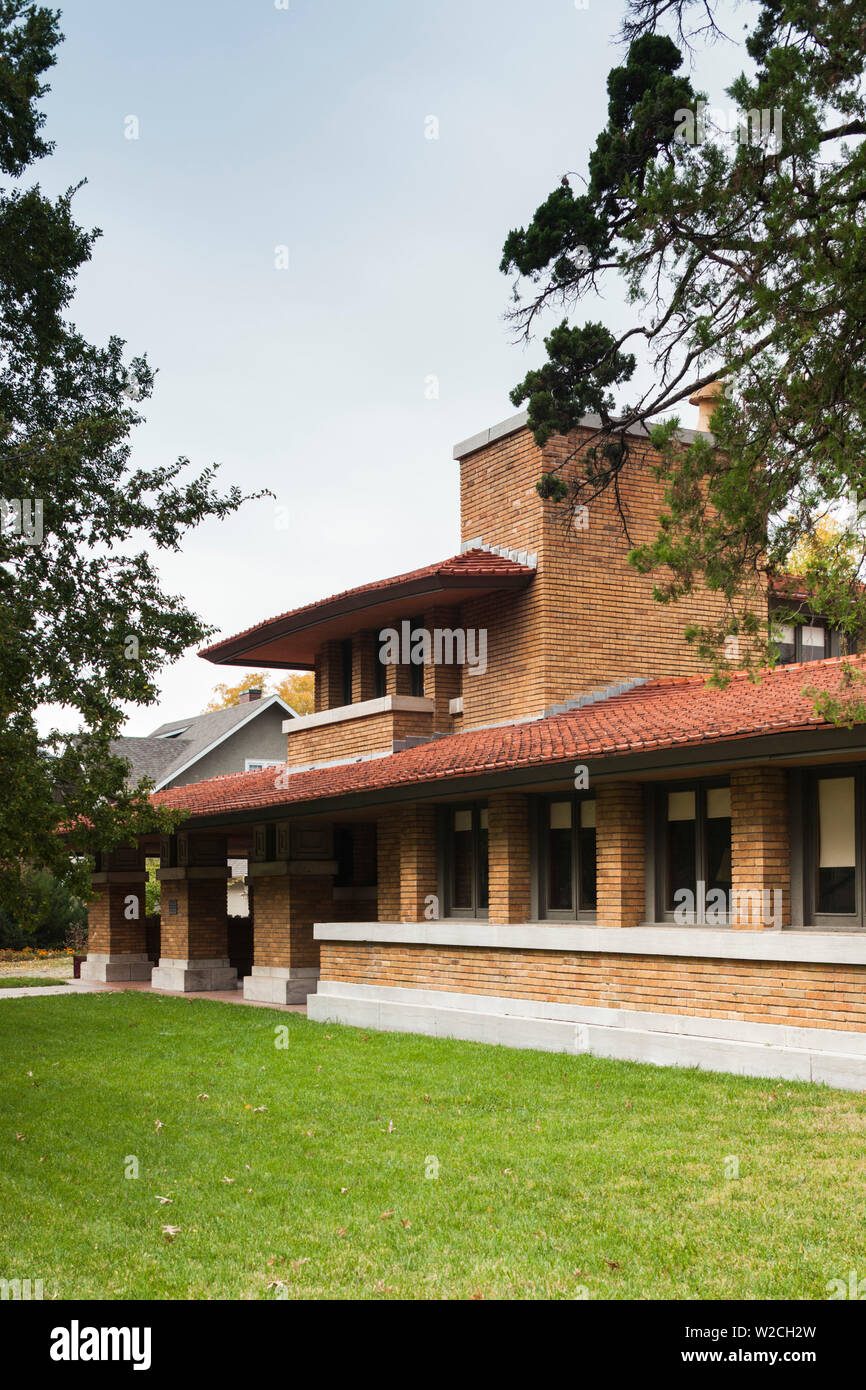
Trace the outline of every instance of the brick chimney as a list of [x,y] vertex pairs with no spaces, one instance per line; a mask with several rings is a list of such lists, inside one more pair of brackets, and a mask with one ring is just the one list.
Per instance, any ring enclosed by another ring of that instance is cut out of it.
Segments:
[[701,388],[689,397],[689,403],[698,407],[699,414],[696,428],[700,431],[710,431],[709,421],[716,407],[718,399],[724,390],[722,381],[714,381]]
[[263,691],[261,687],[255,687],[241,693],[238,698],[238,704],[247,703],[262,699]]

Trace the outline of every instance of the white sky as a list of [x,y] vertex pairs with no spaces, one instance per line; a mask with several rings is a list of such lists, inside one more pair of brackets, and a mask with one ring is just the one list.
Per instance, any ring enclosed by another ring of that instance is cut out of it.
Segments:
[[[287,10],[267,0],[66,1],[61,23],[67,37],[52,75],[46,134],[58,147],[37,173],[49,192],[88,178],[76,201],[77,219],[105,232],[81,278],[72,316],[94,342],[116,332],[160,370],[156,392],[134,441],[133,463],[148,465],[187,455],[194,469],[219,460],[223,486],[269,487],[278,495],[190,533],[182,554],[160,557],[163,581],[224,635],[333,592],[447,557],[459,548],[455,442],[514,412],[507,393],[544,351],[514,346],[502,320],[510,286],[497,267],[508,229],[525,223],[566,171],[581,171],[606,117],[606,74],[623,53],[614,41],[622,5],[593,0],[582,10],[571,0],[291,0]],[[190,653],[163,674],[159,706],[131,710],[125,733],[146,735],[162,721],[200,712],[216,682],[238,680],[241,668],[216,668]],[[745,56],[716,47],[701,63],[695,81],[717,103]],[[626,318],[617,293],[585,311],[616,329]],[[274,268],[277,246],[288,246],[289,270]],[[439,399],[425,399],[425,382],[439,378]],[[424,138],[429,115],[439,121],[439,139]],[[129,115],[139,122],[139,139],[124,138]]]

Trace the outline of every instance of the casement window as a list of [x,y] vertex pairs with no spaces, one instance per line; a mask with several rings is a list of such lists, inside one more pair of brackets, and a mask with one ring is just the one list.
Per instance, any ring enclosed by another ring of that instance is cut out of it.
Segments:
[[[811,618],[803,624],[780,624],[774,628],[772,634],[779,652],[778,665],[785,665],[810,662],[842,654],[841,634],[819,619]],[[849,638],[848,650],[853,652],[856,648]]]
[[728,920],[731,884],[731,809],[729,784],[720,782],[695,782],[657,788],[655,794],[655,841],[656,913],[658,920],[695,924],[717,924]]
[[341,664],[341,700],[343,706],[350,705],[352,701],[352,679],[353,649],[352,638],[347,638],[340,642]]
[[410,695],[417,697],[424,697],[424,678],[425,668],[422,662],[417,663],[413,662],[410,666]]
[[540,799],[538,811],[538,867],[539,909],[542,918],[554,920],[596,920],[596,803],[593,797],[567,796]]
[[377,637],[374,653],[374,698],[383,698],[386,694],[386,668],[381,659],[380,654],[380,644]]
[[807,798],[805,825],[805,871],[806,914],[814,926],[861,931],[866,924],[864,909],[864,866],[863,831],[866,784],[862,769],[825,769],[811,774],[806,778]]
[[489,903],[488,852],[488,808],[482,804],[461,804],[448,808],[443,817],[440,829],[445,891],[445,916],[487,918]]

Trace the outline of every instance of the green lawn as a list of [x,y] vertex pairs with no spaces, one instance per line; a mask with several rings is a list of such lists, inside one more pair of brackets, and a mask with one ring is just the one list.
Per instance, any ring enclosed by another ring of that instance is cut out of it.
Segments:
[[[828,1279],[866,1274],[863,1187],[866,1164],[866,1097],[803,1084],[780,1083],[313,1024],[297,1014],[128,992],[0,1002],[0,1278],[43,1278],[46,1297],[258,1299],[280,1297],[711,1299],[731,1297],[824,1299]],[[278,1049],[275,1028],[286,1029],[288,1046]]]
[[65,985],[68,981],[63,978],[39,975],[29,976],[6,976],[0,973],[0,989],[41,987]]

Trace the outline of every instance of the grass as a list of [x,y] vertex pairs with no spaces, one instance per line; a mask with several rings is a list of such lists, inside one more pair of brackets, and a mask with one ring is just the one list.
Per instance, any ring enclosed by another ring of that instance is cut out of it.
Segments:
[[0,989],[40,987],[62,985],[68,983],[67,979],[42,975],[26,976],[7,976],[0,973]]
[[0,1004],[0,1278],[43,1278],[46,1297],[248,1299],[335,1297],[360,1298],[826,1299],[826,1281],[866,1271],[862,1183],[866,1166],[866,1096],[799,1083],[783,1083],[315,1024],[290,1013],[129,992],[11,1000]]

